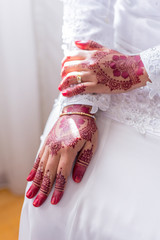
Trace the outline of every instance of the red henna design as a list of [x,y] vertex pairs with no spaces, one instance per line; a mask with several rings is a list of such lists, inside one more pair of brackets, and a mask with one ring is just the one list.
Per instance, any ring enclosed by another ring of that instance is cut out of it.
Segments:
[[[71,115],[69,116],[64,116],[59,119],[52,130],[50,132],[48,136],[46,143],[49,147],[52,155],[57,155],[60,150],[65,147],[70,147],[74,148],[78,142],[79,141],[83,139],[89,141],[91,141],[93,135],[97,129],[95,122],[93,119],[87,117],[76,115]],[[68,107],[65,110],[65,112],[70,111],[83,110],[87,112],[89,111],[90,107],[83,107],[83,104],[82,106]],[[73,126],[74,123],[74,127],[77,126],[77,132],[72,130]],[[56,128],[59,128],[58,133],[56,132]],[[74,121],[70,121],[71,118]]]
[[53,143],[51,142],[50,148],[52,156],[54,155],[58,155],[57,154],[62,147],[62,146],[61,142],[55,142]]
[[53,204],[57,204],[59,202],[63,195],[66,182],[66,179],[62,173],[62,168],[61,168],[59,173],[58,173],[56,177],[55,190],[52,197],[51,202]]
[[104,47],[102,45],[98,43],[93,41],[89,41],[89,48],[92,49],[100,49]]
[[36,170],[37,170],[40,162],[40,157],[38,156],[34,164],[33,168]]
[[[50,148],[51,154],[56,155],[61,149],[65,147],[69,147],[74,148],[79,141],[84,140],[91,141],[92,137],[97,130],[97,128],[94,120],[86,116],[73,115],[69,116],[64,116],[58,119],[54,126],[48,135],[47,140],[45,144]],[[49,192],[51,188],[51,183],[49,170],[43,177],[43,163],[42,161],[37,170],[32,186],[27,193],[27,197],[31,198],[36,195],[40,187],[40,192],[33,203],[34,207],[39,207],[46,199]],[[59,202],[63,195],[66,182],[66,178],[62,174],[62,168],[57,175],[56,183],[55,186],[55,190],[52,199],[52,204],[56,204]],[[64,110],[65,112],[69,111],[78,111],[88,113],[90,113],[91,106],[78,105],[74,105],[65,108]],[[73,133],[73,131],[73,124],[75,129]],[[82,174],[85,170],[81,171]]]
[[56,190],[60,191],[64,191],[65,186],[66,182],[66,179],[62,173],[62,168],[61,168],[59,173],[57,173],[55,187]]
[[35,186],[40,187],[41,185],[41,184],[43,177],[43,166],[41,163],[41,165],[38,169],[37,171],[34,179],[33,182]]
[[62,92],[63,96],[71,97],[72,96],[80,94],[84,92],[86,88],[87,87],[83,85],[85,84],[80,84],[76,86],[71,89],[65,90],[67,91]]
[[79,129],[79,130],[81,137],[87,141],[91,141],[93,134],[97,131],[97,127],[94,120],[90,118],[86,118],[87,123],[86,126],[85,126],[81,129]]
[[74,76],[70,76],[68,77],[64,80],[62,82],[59,86],[58,88],[61,92],[63,88],[64,89],[68,88],[77,77],[78,76],[72,75]]
[[67,108],[63,109],[62,113],[63,111],[63,113],[70,112],[81,112],[88,113],[89,115],[91,108],[90,106],[86,106],[77,104],[74,105],[70,106],[67,106]]
[[83,49],[91,49],[89,50],[95,49],[99,49],[104,47],[96,42],[90,40],[85,42],[81,41],[75,41],[76,45],[80,48]]
[[51,187],[51,179],[49,170],[48,169],[45,175],[44,175],[40,190],[40,191],[46,195],[48,195]]
[[40,159],[39,155],[35,162],[33,168],[29,174],[27,178],[27,181],[32,181],[35,176],[37,169],[39,165]]
[[93,154],[93,144],[91,149],[84,150],[82,154],[78,158],[77,164],[87,167],[89,164]]
[[62,147],[62,145],[60,141],[58,140],[57,140],[55,132],[56,125],[57,123],[55,124],[55,128],[52,130],[50,132],[47,139],[46,144],[47,145],[51,146],[50,147],[50,149],[52,156],[57,155],[59,151]]
[[[115,54],[115,51],[111,50],[112,51],[106,52],[100,51],[94,54],[93,58],[92,56],[92,60],[94,63],[94,72],[95,72],[98,84],[103,84],[108,87],[111,91],[116,90],[125,90],[125,91],[131,88],[132,86],[141,82],[139,76],[143,74],[143,68],[144,66],[140,58],[140,56],[133,56],[117,55],[120,53]],[[112,54],[114,51],[114,54],[111,61],[106,61],[105,58],[108,54]],[[90,64],[89,68],[93,70],[93,64]],[[112,69],[113,73],[113,78],[112,76],[109,69]],[[102,68],[104,65],[105,69]]]
[[93,153],[93,144],[91,149],[84,150],[83,152],[78,159],[74,168],[72,176],[74,181],[78,183],[81,181],[88,166],[91,160]]

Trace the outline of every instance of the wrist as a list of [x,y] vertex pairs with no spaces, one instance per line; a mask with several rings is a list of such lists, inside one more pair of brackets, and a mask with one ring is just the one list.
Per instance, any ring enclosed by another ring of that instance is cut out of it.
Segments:
[[72,104],[74,105],[70,105],[63,108],[62,113],[73,112],[78,112],[90,114],[92,107],[88,105],[76,104]]

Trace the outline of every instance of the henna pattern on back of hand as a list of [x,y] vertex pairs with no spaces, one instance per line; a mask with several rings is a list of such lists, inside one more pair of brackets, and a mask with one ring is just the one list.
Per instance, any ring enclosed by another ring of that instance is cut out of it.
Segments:
[[[141,83],[140,76],[143,75],[144,68],[144,66],[141,60],[140,56],[126,56],[118,53],[114,53],[116,52],[112,50],[111,51],[107,53],[102,51],[95,53],[91,60],[95,63],[89,66],[89,68],[93,70],[96,75],[98,85],[99,84],[103,84],[108,87],[111,91],[118,90],[122,90],[126,91],[132,87],[132,86]],[[112,56],[111,60],[108,59],[108,55]]]
[[[57,155],[59,151],[63,148],[67,146],[68,147],[75,148],[76,144],[80,141],[82,140],[91,141],[92,138],[97,129],[96,125],[95,120],[89,117],[77,115],[72,115],[68,116],[64,116],[60,118],[50,132],[47,140],[46,143],[49,147],[52,155]],[[57,126],[58,128],[58,133],[57,130]]]

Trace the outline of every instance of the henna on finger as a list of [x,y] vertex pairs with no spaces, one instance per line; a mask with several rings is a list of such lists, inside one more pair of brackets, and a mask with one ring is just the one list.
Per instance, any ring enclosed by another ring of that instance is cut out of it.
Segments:
[[33,203],[34,206],[37,207],[41,206],[45,200],[46,200],[49,193],[51,189],[51,177],[50,170],[47,170],[43,178],[43,179],[40,190],[39,194],[38,194]]
[[74,167],[72,176],[74,181],[78,183],[81,181],[88,166],[90,162],[93,155],[93,144],[91,148],[92,149],[86,149],[82,150],[82,152],[78,158],[78,159]]
[[85,92],[86,86],[82,83],[80,84],[79,84],[76,86],[68,89],[62,92],[62,95],[65,96],[69,97],[80,94]]
[[75,43],[80,49],[87,50],[89,50],[100,49],[105,48],[100,44],[91,40],[87,41],[75,41]]
[[27,181],[32,181],[34,178],[40,162],[40,157],[38,156],[34,164],[32,169],[27,178]]
[[33,181],[33,184],[38,187],[42,186],[41,185],[42,180],[43,178],[44,170],[43,166],[43,162],[41,162],[39,168],[37,170],[35,177]]
[[51,201],[52,204],[57,204],[61,199],[63,195],[66,183],[66,179],[64,175],[62,173],[62,168],[60,168],[60,172],[58,174],[57,172],[56,179],[55,188]]
[[61,84],[60,84],[58,88],[61,92],[63,89],[69,88],[68,87],[72,84],[78,83],[76,82],[77,76],[75,75],[71,75],[73,76],[69,76],[62,80]]
[[41,162],[39,167],[38,168],[32,184],[28,191],[27,190],[26,196],[29,198],[33,198],[37,193],[38,192],[41,185],[41,184],[43,177],[43,170],[44,172],[43,167],[43,163]]

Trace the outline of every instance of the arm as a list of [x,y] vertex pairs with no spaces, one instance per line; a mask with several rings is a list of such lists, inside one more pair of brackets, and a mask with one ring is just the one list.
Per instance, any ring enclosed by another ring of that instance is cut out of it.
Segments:
[[[36,162],[27,179],[29,181],[33,181],[31,186],[27,192],[26,197],[31,198],[37,195],[37,196],[33,203],[34,206],[39,207],[46,200],[48,195],[52,188],[54,181],[55,183],[55,187],[51,202],[53,204],[57,204],[60,200],[62,198],[68,177],[70,174],[73,163],[78,153],[78,157],[72,174],[74,182],[80,182],[93,155],[95,151],[97,143],[97,129],[95,121],[92,117],[81,115],[72,115],[57,117],[62,111],[87,112],[91,114],[97,111],[100,105],[102,110],[106,110],[106,105],[107,107],[109,97],[105,95],[104,96],[100,95],[86,94],[80,97],[78,96],[69,99],[60,95],[59,99],[56,102],[56,113],[54,117],[57,119],[52,129],[47,129],[44,131],[48,133],[44,143],[38,155]],[[99,38],[99,34],[104,36],[107,33],[102,31],[105,21],[105,17],[106,7],[103,2],[107,2],[102,0],[101,1],[91,0],[89,6],[87,5],[87,1],[83,2],[78,0],[74,1],[64,1],[64,15],[63,38],[63,49],[65,55],[74,51],[75,47],[74,40],[82,37],[85,39],[91,38],[95,40]],[[93,28],[100,25],[102,28]],[[92,17],[93,22],[89,21]],[[87,10],[91,8],[91,12]],[[94,16],[96,12],[98,16]],[[78,28],[80,31],[76,32]],[[92,31],[88,31],[89,28]]]

